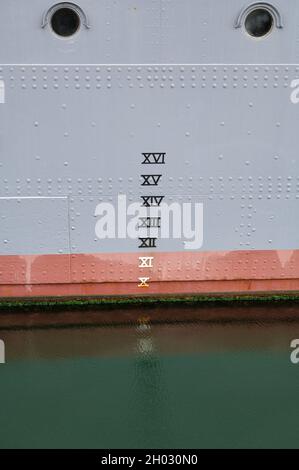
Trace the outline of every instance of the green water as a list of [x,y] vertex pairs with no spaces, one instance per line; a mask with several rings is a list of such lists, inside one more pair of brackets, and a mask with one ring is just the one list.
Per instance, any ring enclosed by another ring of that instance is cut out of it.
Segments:
[[195,324],[154,326],[141,329],[136,327],[108,328],[103,327],[50,330],[0,331],[0,336],[5,342],[7,363],[0,366],[0,448],[173,448],[299,448],[299,365],[293,365],[290,360],[290,340],[299,337],[299,324],[251,325],[207,325]]

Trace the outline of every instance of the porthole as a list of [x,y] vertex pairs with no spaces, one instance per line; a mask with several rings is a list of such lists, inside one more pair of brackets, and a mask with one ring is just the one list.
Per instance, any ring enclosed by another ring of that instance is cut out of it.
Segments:
[[55,10],[52,15],[50,20],[51,28],[58,36],[66,38],[72,36],[79,30],[81,22],[79,14],[73,8],[67,7],[62,7]]
[[274,18],[270,11],[264,8],[257,8],[249,12],[247,16],[246,16],[244,25],[246,30],[249,35],[255,38],[262,38],[268,35],[272,31],[274,23]]
[[62,3],[55,4],[44,13],[41,26],[44,30],[48,25],[48,29],[54,33],[59,37],[64,38],[69,38],[73,36],[83,27],[88,30],[90,26],[88,18],[85,12],[77,5],[73,3],[67,2],[60,2]]

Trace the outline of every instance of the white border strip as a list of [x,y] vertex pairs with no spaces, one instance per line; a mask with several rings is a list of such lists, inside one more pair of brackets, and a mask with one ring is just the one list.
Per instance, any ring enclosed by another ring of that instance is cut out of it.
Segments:
[[0,364],[4,364],[5,362],[5,346],[4,341],[0,339]]
[[299,66],[299,62],[297,63],[139,63],[135,64],[131,63],[13,63],[1,64],[0,62],[0,67],[13,66],[65,66],[82,66],[80,67],[89,66],[114,67],[116,66],[123,67],[136,67],[141,66],[161,67],[182,66],[180,67],[189,66]]
[[4,104],[5,102],[5,84],[3,80],[0,80],[0,104]]

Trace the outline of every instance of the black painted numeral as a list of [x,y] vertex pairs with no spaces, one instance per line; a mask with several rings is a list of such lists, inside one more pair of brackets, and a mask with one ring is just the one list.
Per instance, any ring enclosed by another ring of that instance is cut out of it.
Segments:
[[156,248],[156,244],[157,238],[153,238],[149,237],[147,238],[139,238],[140,243],[139,247],[140,249],[143,248],[149,249]]
[[162,177],[162,175],[141,175],[142,180],[143,178],[142,186],[158,186],[159,183]]
[[166,153],[143,153],[144,160],[143,160],[142,164],[165,164],[165,161]]

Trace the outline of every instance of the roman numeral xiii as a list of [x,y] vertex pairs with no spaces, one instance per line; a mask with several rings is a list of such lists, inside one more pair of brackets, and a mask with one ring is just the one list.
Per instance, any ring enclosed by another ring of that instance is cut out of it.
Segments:
[[161,217],[144,217],[140,218],[140,223],[139,228],[161,228]]

